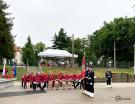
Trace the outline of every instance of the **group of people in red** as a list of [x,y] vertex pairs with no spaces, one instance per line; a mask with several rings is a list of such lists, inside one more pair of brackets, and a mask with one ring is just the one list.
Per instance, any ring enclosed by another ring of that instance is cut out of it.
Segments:
[[81,87],[81,82],[82,74],[78,73],[80,74],[65,74],[61,72],[57,73],[58,74],[54,73],[48,73],[38,72],[36,73],[27,73],[22,76],[22,87],[24,87],[24,89],[28,89],[29,90],[31,88],[33,88],[33,91],[36,91],[37,87],[38,87],[43,91],[45,87],[47,88],[51,86],[51,89],[53,89],[53,88],[56,84],[60,86],[58,87],[61,87],[67,85],[73,86],[75,88],[80,85],[80,89]]

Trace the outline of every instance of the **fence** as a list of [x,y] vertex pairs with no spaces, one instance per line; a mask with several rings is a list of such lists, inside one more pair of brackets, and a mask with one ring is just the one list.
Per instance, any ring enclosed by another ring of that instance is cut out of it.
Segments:
[[[117,73],[113,73],[112,83],[113,82],[135,82],[135,75],[132,75],[123,73],[119,74]],[[97,78],[96,77],[95,82],[106,82],[106,78]]]

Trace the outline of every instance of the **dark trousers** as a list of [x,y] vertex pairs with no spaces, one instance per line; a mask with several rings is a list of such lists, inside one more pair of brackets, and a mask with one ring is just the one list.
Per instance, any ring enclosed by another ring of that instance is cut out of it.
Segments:
[[86,79],[86,86],[85,87],[88,92],[94,93],[94,82],[93,81],[88,79],[87,81]]
[[43,89],[47,86],[46,82],[44,82],[44,84],[42,88]]
[[81,90],[82,83],[78,81],[77,80],[75,87],[73,88],[77,88],[80,84],[80,88]]
[[21,87],[25,86],[24,85],[24,81],[22,79]]
[[24,82],[24,86],[23,84],[24,90],[26,87],[26,83],[28,82]]
[[88,91],[92,93],[94,93],[94,85],[90,85],[89,84],[87,92]]
[[88,79],[84,78],[82,81],[83,90],[86,90],[87,88],[86,80]]
[[111,85],[111,78],[107,78],[107,85]]
[[73,86],[75,89],[75,79],[73,82]]
[[37,87],[36,83],[32,83],[33,91],[36,91],[36,85]]
[[46,82],[42,82],[44,83],[44,84],[42,87],[40,82],[39,86],[42,91],[43,89],[44,91],[44,89],[46,86]]

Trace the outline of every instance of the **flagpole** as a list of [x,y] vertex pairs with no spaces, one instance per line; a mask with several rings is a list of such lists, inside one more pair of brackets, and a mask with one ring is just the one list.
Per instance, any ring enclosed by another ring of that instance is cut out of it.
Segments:
[[43,72],[43,70],[42,70],[40,62],[39,61],[39,66],[40,72]]
[[27,71],[29,74],[29,68],[28,59],[27,62]]
[[74,70],[74,34],[72,34],[72,67]]

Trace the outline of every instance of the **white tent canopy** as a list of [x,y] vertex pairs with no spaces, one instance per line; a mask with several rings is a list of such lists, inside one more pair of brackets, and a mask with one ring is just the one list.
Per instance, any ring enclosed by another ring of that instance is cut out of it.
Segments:
[[[72,56],[72,54],[65,50],[52,49],[48,49],[44,51],[39,53],[38,56],[43,57],[54,57],[67,58],[65,57],[69,58],[67,57],[71,58]],[[75,55],[74,53],[74,58],[77,58],[78,56],[79,55]]]

